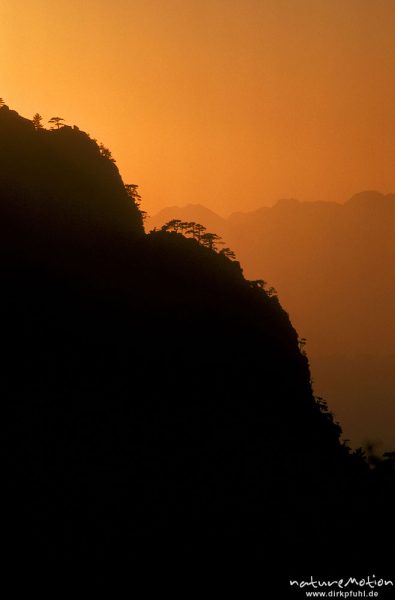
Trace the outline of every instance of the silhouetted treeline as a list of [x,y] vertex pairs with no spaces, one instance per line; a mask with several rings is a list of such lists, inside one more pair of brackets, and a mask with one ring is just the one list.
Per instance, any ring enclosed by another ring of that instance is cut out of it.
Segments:
[[132,557],[139,536],[161,535],[168,550],[176,540],[179,547],[209,553],[211,535],[220,540],[247,535],[249,552],[280,547],[285,569],[294,564],[295,554],[311,561],[318,553],[326,566],[333,551],[363,560],[362,544],[380,544],[373,528],[365,529],[367,510],[377,517],[376,529],[391,530],[394,483],[390,472],[371,471],[360,453],[352,453],[339,439],[340,427],[312,391],[307,357],[300,350],[298,336],[277,298],[260,284],[245,281],[239,263],[189,238],[159,230],[144,235],[136,187],[125,187],[113,162],[102,156],[96,143],[78,129],[65,126],[51,131],[37,131],[31,123],[4,107],[0,109],[1,168],[0,187],[2,263],[2,340],[6,358],[2,362],[3,434],[7,451],[3,482],[8,503],[4,541],[10,553],[23,551],[55,557],[100,556],[115,552]]
[[[312,375],[317,392],[327,395],[333,408],[341,421],[345,435],[355,447],[370,439],[384,441],[381,451],[395,447],[395,429],[393,403],[395,383],[395,277],[395,194],[366,191],[355,195],[343,204],[332,202],[303,202],[295,200],[281,200],[274,205],[249,212],[237,212],[224,219],[202,205],[172,206],[148,219],[148,226],[160,228],[162,224],[174,219],[184,221],[197,221],[223,237],[236,254],[247,277],[253,279],[264,278],[277,289],[283,306],[289,313],[293,324],[300,334],[307,338]],[[211,198],[201,200],[209,205]]]

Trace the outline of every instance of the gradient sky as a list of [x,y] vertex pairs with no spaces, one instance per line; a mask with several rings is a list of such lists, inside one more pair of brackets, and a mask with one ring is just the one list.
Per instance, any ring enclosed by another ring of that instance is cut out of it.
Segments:
[[140,184],[144,207],[152,214],[168,204],[202,203],[224,215],[236,210],[251,210],[282,197],[342,201],[362,189],[395,190],[395,0],[116,0],[112,2],[100,0],[0,0],[0,94],[8,105],[30,119],[37,110],[47,120],[53,116],[63,116],[68,124],[77,124],[111,149],[125,182]]

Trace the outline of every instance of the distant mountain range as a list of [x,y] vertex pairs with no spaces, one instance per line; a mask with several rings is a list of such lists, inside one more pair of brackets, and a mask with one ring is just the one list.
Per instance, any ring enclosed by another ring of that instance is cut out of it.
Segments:
[[[220,235],[237,256],[248,278],[265,280],[277,289],[281,303],[288,312],[300,335],[308,339],[306,348],[312,367],[312,374],[316,390],[325,397],[341,422],[346,435],[357,445],[367,441],[383,441],[385,445],[395,447],[395,195],[366,190],[355,195],[343,204],[323,202],[303,202],[293,199],[282,199],[272,207],[266,207],[250,212],[238,212],[225,219],[200,204],[166,208],[148,220],[147,229],[158,228],[172,218],[198,222]],[[363,415],[363,419],[355,419],[355,414]]]
[[[295,543],[300,557],[309,565],[315,556],[330,562],[343,528],[361,551],[360,532],[365,543],[377,547],[377,533],[387,526],[395,492],[391,459],[381,461],[382,471],[371,471],[361,453],[353,452],[340,441],[341,430],[311,388],[309,366],[297,333],[278,300],[256,283],[245,279],[238,262],[195,239],[187,239],[174,231],[145,234],[135,187],[125,186],[109,152],[76,127],[61,126],[48,130],[0,105],[0,156],[1,338],[3,351],[1,370],[2,501],[2,542],[7,554],[20,564],[22,552],[28,557],[87,558],[118,555],[129,560],[141,555],[140,536],[148,540],[150,560],[157,539],[162,538],[166,555],[174,541],[178,551],[193,546],[200,561],[210,551],[211,539],[227,540],[235,536],[238,554],[246,555],[237,535],[242,533],[253,552],[279,544],[284,564],[294,564]],[[380,507],[381,522],[366,543],[365,514],[373,506]]]
[[[120,559],[134,565],[147,547],[147,564],[170,557],[172,567],[180,565],[178,556],[200,566],[211,552],[215,564],[256,560],[267,565],[267,553],[281,567],[286,585],[296,559],[317,574],[324,564],[326,574],[336,561],[337,574],[353,560],[359,567],[372,557],[365,549],[374,548],[380,569],[389,558],[381,534],[395,538],[393,512],[395,493],[394,454],[373,461],[341,442],[341,430],[323,402],[313,394],[309,364],[299,335],[276,297],[259,282],[247,280],[231,254],[215,251],[214,237],[195,227],[190,240],[173,229],[145,234],[136,186],[125,186],[109,151],[76,127],[60,126],[47,130],[0,105],[0,151],[1,339],[3,352],[1,364],[2,516],[1,526],[4,555],[14,564],[41,564],[55,556],[61,560]],[[364,527],[368,513],[374,514],[374,527]]]

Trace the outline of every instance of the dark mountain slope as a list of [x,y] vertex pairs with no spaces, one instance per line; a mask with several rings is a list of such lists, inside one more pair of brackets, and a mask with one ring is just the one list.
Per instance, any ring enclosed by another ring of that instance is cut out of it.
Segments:
[[127,233],[128,237],[141,235],[143,231],[140,213],[127,198],[124,186],[114,163],[102,155],[96,142],[76,127],[63,127],[53,130],[35,130],[32,122],[3,106],[0,111],[1,144],[0,149],[0,189],[3,200],[2,221],[11,220],[13,225],[37,235],[63,236],[63,231],[67,232],[66,238],[70,240],[70,235],[79,238],[87,234],[96,235],[110,231],[119,235]]
[[[395,195],[376,192],[361,192],[343,204],[319,202],[300,202],[296,200],[282,200],[274,206],[249,213],[238,213],[220,221],[211,219],[211,214],[200,209],[203,225],[221,235],[242,263],[247,277],[256,278],[263,277],[278,290],[281,300],[300,336],[307,338],[307,346],[316,391],[323,394],[342,423],[345,435],[355,447],[370,439],[384,441],[384,448],[391,449],[395,444],[394,402],[395,386],[395,317],[393,308],[395,303]],[[167,219],[179,218],[187,222],[195,217],[193,207],[185,207],[166,215]],[[344,367],[351,361],[360,383],[353,387],[354,375]],[[149,220],[148,227],[162,227],[162,215]],[[389,364],[385,378],[378,364]],[[366,413],[368,419],[355,418],[360,413]],[[366,375],[373,370],[372,377]]]
[[[277,299],[245,280],[238,264],[179,235],[159,232],[143,236],[138,211],[122,193],[119,177],[113,165],[101,160],[95,145],[83,137],[87,156],[77,164],[97,165],[97,171],[81,168],[80,176],[63,189],[61,183],[61,159],[55,161],[57,176],[50,166],[50,180],[35,186],[11,160],[7,168],[9,187],[1,187],[1,229],[3,244],[2,340],[7,351],[2,366],[2,424],[7,453],[3,476],[8,499],[4,537],[9,553],[24,551],[46,556],[103,556],[113,552],[132,557],[139,537],[162,534],[169,549],[172,540],[181,540],[181,547],[209,552],[208,536],[250,535],[252,550],[280,544],[285,565],[290,565],[295,552],[312,558],[318,549],[326,558],[345,532],[353,541],[351,556],[360,558],[361,524],[366,507],[381,506],[380,518],[389,528],[387,504],[392,498],[391,477],[372,478],[363,460],[339,443],[339,429],[312,394],[307,358],[299,350],[297,335]],[[71,136],[67,148],[79,143],[81,132],[66,129],[53,134],[47,161],[61,155],[65,136]],[[7,124],[9,139],[15,126],[13,157],[25,153],[24,128],[33,136],[28,123],[13,116],[16,125]],[[95,190],[81,209],[87,220],[80,228],[75,209],[90,185]],[[38,218],[27,238],[21,234],[29,214]],[[48,205],[54,176],[57,208]],[[24,199],[20,219],[14,208],[15,198]],[[57,227],[58,210],[62,215],[62,228]],[[69,200],[71,186],[76,194]]]

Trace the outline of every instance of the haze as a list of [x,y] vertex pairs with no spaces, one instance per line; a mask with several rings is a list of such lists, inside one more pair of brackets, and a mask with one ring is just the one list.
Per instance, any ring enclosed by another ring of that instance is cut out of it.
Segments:
[[354,195],[345,204],[281,200],[273,207],[250,212],[237,212],[226,220],[201,205],[189,205],[182,208],[169,207],[148,220],[148,228],[158,227],[175,218],[188,222],[195,221],[220,234],[242,264],[245,275],[254,280],[262,277],[277,289],[282,306],[287,310],[300,337],[307,338],[307,349],[315,393],[324,397],[340,422],[346,439],[355,447],[369,443],[379,444],[380,451],[395,449],[395,279],[395,194],[383,195],[371,190]]
[[139,184],[146,208],[151,214],[169,205],[201,202],[224,215],[236,210],[251,210],[285,196],[308,200],[344,200],[362,189],[379,189],[386,193],[395,189],[394,164],[395,119],[394,115],[395,7],[393,0],[121,0],[111,3],[100,0],[75,1],[17,0],[0,4],[0,92],[8,104],[26,116],[41,113],[46,121],[55,114],[87,131],[111,149],[125,181]]

